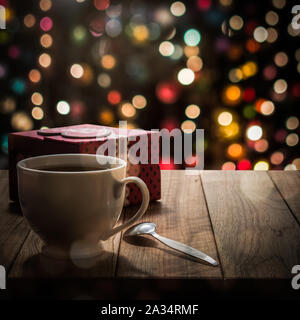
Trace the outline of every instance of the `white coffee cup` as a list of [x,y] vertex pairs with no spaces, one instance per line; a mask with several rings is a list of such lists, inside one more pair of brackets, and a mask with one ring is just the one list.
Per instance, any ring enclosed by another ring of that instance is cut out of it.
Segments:
[[[101,248],[98,244],[99,240],[105,240],[136,222],[146,212],[149,202],[149,192],[145,183],[138,177],[126,177],[126,162],[122,159],[99,155],[81,154],[57,154],[27,158],[17,163],[19,199],[23,213],[33,230],[38,234],[45,244],[43,251],[46,255],[59,258],[70,257],[74,259],[93,257],[101,253]],[[122,211],[125,195],[125,187],[126,183],[136,183],[140,189],[143,197],[142,203],[136,214],[127,221],[119,226],[115,226]],[[100,170],[86,171],[51,171],[46,168],[57,167],[71,167],[69,166],[96,167]]]

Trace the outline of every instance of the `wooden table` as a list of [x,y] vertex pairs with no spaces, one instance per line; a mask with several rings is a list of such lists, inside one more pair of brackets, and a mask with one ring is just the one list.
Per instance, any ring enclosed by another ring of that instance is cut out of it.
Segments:
[[[172,250],[147,236],[143,238],[124,240],[121,233],[103,243],[104,253],[98,259],[79,263],[60,261],[53,261],[40,255],[42,242],[30,229],[25,219],[20,214],[14,204],[8,201],[8,175],[6,171],[0,171],[0,263],[7,269],[8,281],[20,279],[59,279],[83,278],[88,279],[126,279],[130,278],[141,279],[201,279],[209,283],[218,279],[218,283],[231,283],[223,280],[249,279],[256,280],[272,280],[287,279],[290,287],[291,270],[294,265],[300,264],[300,173],[296,171],[271,171],[267,172],[247,171],[200,171],[191,175],[183,171],[162,171],[162,200],[151,204],[142,221],[150,221],[157,224],[157,233],[190,245],[208,254],[220,263],[217,268],[198,262],[182,254]],[[124,219],[132,214],[137,208],[124,209]]]

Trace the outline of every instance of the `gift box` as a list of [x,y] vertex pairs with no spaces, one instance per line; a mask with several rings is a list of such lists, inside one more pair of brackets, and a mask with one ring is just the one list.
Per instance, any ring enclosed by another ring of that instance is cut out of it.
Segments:
[[[147,184],[150,194],[151,200],[157,200],[161,198],[161,177],[159,164],[151,164],[151,153],[158,153],[159,149],[159,139],[156,132],[132,129],[115,128],[86,124],[42,130],[37,130],[22,132],[11,133],[8,137],[9,159],[9,174],[10,196],[11,200],[18,200],[18,190],[16,164],[21,160],[30,157],[42,155],[69,153],[107,154],[122,158],[127,155],[127,176],[136,176],[140,178]],[[132,205],[140,203],[142,199],[140,191],[135,184],[127,184],[126,191],[125,205]],[[146,151],[142,155],[137,143]],[[132,149],[136,150],[136,156],[133,155]],[[115,150],[115,154],[108,153],[112,150]]]

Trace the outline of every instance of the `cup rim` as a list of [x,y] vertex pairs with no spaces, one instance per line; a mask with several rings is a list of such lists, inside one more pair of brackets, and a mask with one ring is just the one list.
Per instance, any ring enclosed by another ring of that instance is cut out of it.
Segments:
[[[25,159],[21,160],[17,163],[17,167],[25,171],[44,174],[58,174],[67,175],[74,174],[72,175],[81,174],[89,174],[102,173],[116,170],[121,168],[126,167],[127,164],[126,161],[120,158],[103,155],[89,154],[73,153],[67,153],[65,154],[55,154],[29,157]],[[29,168],[24,166],[24,163],[33,159],[42,158],[50,158],[61,157],[59,156],[70,157],[75,157],[73,156],[85,158],[86,157],[94,157],[92,158],[99,157],[109,159],[109,161],[116,161],[120,163],[116,166],[116,167],[98,170],[82,171],[58,171],[42,170],[33,168]]]

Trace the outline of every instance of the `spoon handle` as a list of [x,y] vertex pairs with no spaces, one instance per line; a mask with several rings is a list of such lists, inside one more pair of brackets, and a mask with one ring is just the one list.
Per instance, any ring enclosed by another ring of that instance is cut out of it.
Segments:
[[150,234],[164,244],[178,251],[182,252],[186,254],[203,260],[215,266],[219,265],[218,264],[214,259],[202,252],[189,246],[174,240],[169,239],[165,237],[161,236],[154,232]]

